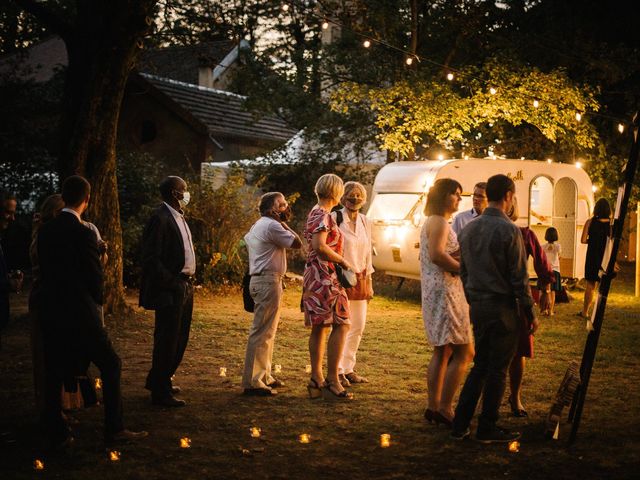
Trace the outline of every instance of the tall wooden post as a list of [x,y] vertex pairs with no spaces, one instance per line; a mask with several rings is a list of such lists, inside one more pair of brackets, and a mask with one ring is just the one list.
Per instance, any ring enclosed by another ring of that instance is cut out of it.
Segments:
[[628,207],[629,199],[637,166],[639,150],[639,135],[640,115],[637,111],[633,119],[632,140],[631,150],[624,173],[624,177],[619,189],[613,226],[613,233],[611,253],[605,272],[601,277],[595,311],[593,315],[593,328],[588,334],[580,368],[580,374],[581,382],[575,395],[568,420],[572,421],[572,429],[568,442],[570,446],[574,442],[578,431],[591,373],[595,358],[598,342],[603,321],[611,282],[615,275],[615,263],[624,227],[624,222]]
[[640,201],[636,208],[636,297],[640,297]]

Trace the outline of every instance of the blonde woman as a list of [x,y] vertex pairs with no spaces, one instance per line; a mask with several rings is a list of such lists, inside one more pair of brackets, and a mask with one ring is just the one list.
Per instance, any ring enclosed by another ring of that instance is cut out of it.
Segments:
[[339,369],[341,385],[346,386],[356,383],[368,383],[368,379],[358,374],[355,370],[357,352],[361,341],[366,321],[368,302],[373,296],[373,292],[371,276],[373,272],[372,260],[371,223],[360,211],[366,202],[367,196],[365,187],[359,182],[350,181],[344,184],[344,194],[341,200],[343,208],[333,213],[344,239],[344,257],[354,266],[358,281],[357,286],[346,289],[351,317],[351,326],[348,332]]
[[[346,269],[353,270],[351,265],[343,256],[343,236],[331,214],[331,210],[339,203],[344,191],[343,181],[335,174],[325,174],[318,179],[314,188],[318,202],[309,213],[304,232],[304,237],[308,245],[308,254],[303,279],[303,292],[302,303],[306,325],[311,327],[309,346],[312,373],[308,389],[311,399],[323,395],[326,399],[347,400],[354,398],[339,382],[338,369],[345,341],[350,325],[350,316],[348,300],[345,290],[340,284],[334,266],[339,265]],[[322,366],[328,336],[327,357],[328,374],[325,380]]]

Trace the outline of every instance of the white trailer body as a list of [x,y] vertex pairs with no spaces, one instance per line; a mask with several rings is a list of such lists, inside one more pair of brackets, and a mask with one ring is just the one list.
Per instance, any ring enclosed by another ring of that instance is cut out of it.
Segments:
[[[518,226],[529,226],[536,234],[540,243],[544,243],[544,233],[548,227],[553,226],[558,230],[562,252],[560,272],[563,277],[583,278],[586,247],[580,241],[583,227],[594,206],[594,199],[591,180],[583,169],[571,164],[551,163],[542,161],[491,159],[467,159],[463,160],[422,161],[406,161],[387,164],[379,172],[374,180],[371,202],[367,215],[372,221],[374,251],[373,262],[376,269],[395,276],[416,279],[420,279],[419,250],[420,232],[425,219],[423,211],[428,190],[438,178],[452,178],[461,183],[463,190],[459,212],[471,209],[473,188],[476,183],[483,181],[496,174],[504,174],[515,180],[519,209]],[[530,259],[530,275],[535,277]]]

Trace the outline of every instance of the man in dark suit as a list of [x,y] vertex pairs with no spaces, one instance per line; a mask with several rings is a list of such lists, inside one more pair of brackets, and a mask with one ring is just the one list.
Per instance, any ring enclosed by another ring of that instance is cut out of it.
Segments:
[[114,349],[102,324],[98,309],[103,301],[103,273],[96,235],[81,222],[81,215],[88,206],[90,195],[90,185],[82,176],[72,176],[63,181],[62,196],[66,206],[56,218],[43,225],[38,234],[37,249],[42,284],[42,322],[45,362],[45,405],[43,413],[43,423],[54,446],[65,446],[74,440],[63,418],[61,408],[61,388],[65,374],[72,372],[75,366],[91,361],[99,368],[102,378],[105,415],[105,438],[107,442],[132,440],[146,436],[148,432],[132,432],[124,428],[122,416],[122,403],[120,387],[121,361]]
[[193,287],[192,283],[196,268],[195,255],[190,230],[184,218],[183,209],[188,203],[190,198],[186,182],[178,176],[170,176],[163,180],[159,188],[164,203],[154,211],[144,230],[142,243],[142,275],[140,291],[140,306],[155,311],[155,323],[152,365],[146,381],[146,389],[151,390],[152,404],[168,407],[178,407],[183,406],[187,403],[173,395],[180,392],[180,388],[172,385],[171,379],[181,362],[188,342],[193,308]]

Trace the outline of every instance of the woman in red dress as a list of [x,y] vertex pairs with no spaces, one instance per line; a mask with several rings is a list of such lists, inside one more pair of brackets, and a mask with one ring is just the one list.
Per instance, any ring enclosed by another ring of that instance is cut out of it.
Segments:
[[[522,382],[527,358],[534,358],[534,337],[527,324],[522,328],[517,350],[510,365],[509,371],[510,395],[508,400],[513,416],[518,417],[529,417],[523,406],[521,398]],[[520,227],[527,257],[532,256],[534,269],[538,277],[538,287],[541,293],[539,305],[542,312],[548,309],[550,285],[554,278],[553,271],[543,250],[534,232],[528,227]],[[515,223],[519,217],[517,200],[514,196],[513,209],[507,216]],[[526,317],[521,315],[522,322],[526,322]]]
[[[338,367],[347,333],[350,326],[350,318],[348,300],[345,290],[339,283],[335,270],[336,264],[346,269],[352,269],[351,265],[342,257],[343,245],[343,237],[335,221],[330,214],[332,208],[338,205],[344,189],[342,180],[334,174],[326,174],[319,178],[315,186],[315,191],[318,202],[308,215],[304,233],[308,246],[308,254],[303,277],[303,289],[302,304],[306,325],[311,327],[309,346],[312,372],[308,388],[311,399],[323,395],[326,399],[349,400],[354,397],[344,389],[338,380]],[[322,366],[328,336],[327,361],[328,372],[325,380]]]

